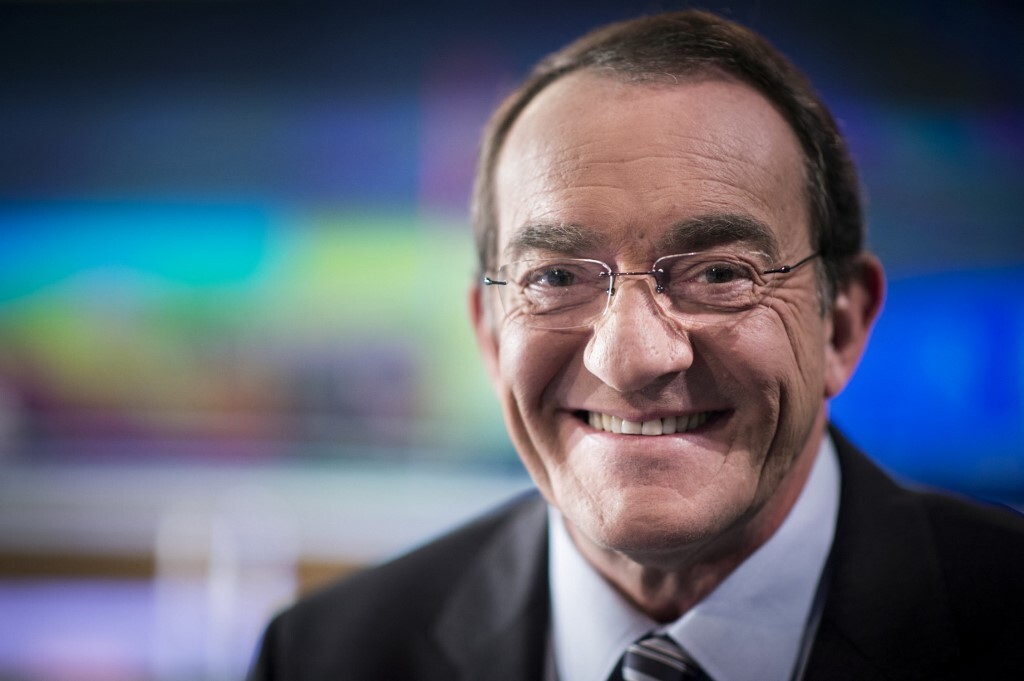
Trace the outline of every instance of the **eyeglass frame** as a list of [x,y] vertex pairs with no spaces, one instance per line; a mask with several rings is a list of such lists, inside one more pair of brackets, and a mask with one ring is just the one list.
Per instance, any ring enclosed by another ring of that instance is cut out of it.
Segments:
[[[665,255],[656,259],[652,265],[652,269],[647,271],[623,272],[615,272],[611,266],[601,260],[581,258],[565,258],[566,261],[580,261],[596,263],[602,265],[606,271],[599,273],[598,277],[609,277],[608,298],[603,310],[587,323],[566,327],[539,327],[553,330],[579,328],[586,326],[605,314],[608,309],[608,304],[615,293],[615,283],[618,277],[652,276],[655,281],[655,292],[664,294],[665,288],[660,279],[665,270],[656,268],[659,262],[672,258],[701,255],[702,251],[686,253]],[[816,251],[792,264],[779,266],[775,268],[759,271],[760,275],[779,274],[788,274],[813,259],[821,255],[821,251]],[[483,275],[481,282],[484,286],[508,286],[508,280],[502,281],[493,279],[487,275]],[[514,263],[508,263],[497,268],[498,269]]]

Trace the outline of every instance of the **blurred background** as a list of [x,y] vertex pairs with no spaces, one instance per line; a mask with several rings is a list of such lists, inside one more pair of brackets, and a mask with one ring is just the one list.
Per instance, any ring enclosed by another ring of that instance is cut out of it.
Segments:
[[[266,617],[302,591],[406,549],[530,485],[508,442],[474,347],[463,306],[474,263],[466,213],[479,132],[488,114],[537,59],[597,24],[683,4],[601,0],[392,3],[230,1],[0,2],[0,680],[240,680]],[[833,418],[884,466],[906,480],[1020,506],[1024,501],[1024,9],[1006,2],[830,2],[793,1],[705,4],[764,33],[809,74],[842,123],[867,186],[871,241],[891,275],[886,308],[858,377],[833,406]]]

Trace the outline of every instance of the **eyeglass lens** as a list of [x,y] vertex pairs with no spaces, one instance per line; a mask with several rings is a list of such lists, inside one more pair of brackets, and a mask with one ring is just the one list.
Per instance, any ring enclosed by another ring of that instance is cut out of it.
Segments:
[[522,261],[503,266],[498,275],[508,283],[499,287],[507,316],[535,327],[557,329],[588,325],[605,311],[613,294],[622,284],[624,278],[651,276],[659,302],[666,313],[700,324],[715,324],[735,321],[758,305],[770,291],[775,278],[764,276],[766,263],[759,254],[711,253],[674,255],[660,258],[650,271],[617,273],[600,261],[581,259],[557,259]]

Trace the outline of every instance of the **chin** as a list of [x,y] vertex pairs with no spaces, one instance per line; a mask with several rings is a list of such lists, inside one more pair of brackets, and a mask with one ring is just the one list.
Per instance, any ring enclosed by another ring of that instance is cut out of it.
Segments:
[[651,491],[638,490],[633,494],[615,490],[600,495],[600,508],[586,507],[562,511],[587,539],[600,548],[627,556],[636,562],[654,564],[669,560],[681,553],[687,553],[704,544],[709,538],[718,537],[742,515],[742,511],[719,507],[700,498],[686,499],[663,489]]

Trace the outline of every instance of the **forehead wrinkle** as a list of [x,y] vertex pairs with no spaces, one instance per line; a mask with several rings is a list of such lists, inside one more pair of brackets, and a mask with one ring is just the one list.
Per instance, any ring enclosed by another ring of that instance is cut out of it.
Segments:
[[505,257],[515,259],[525,252],[532,250],[539,250],[571,255],[591,250],[597,245],[597,238],[594,233],[576,224],[558,224],[532,223],[522,227],[511,237],[504,250]]
[[719,214],[707,214],[686,219],[671,226],[658,241],[662,252],[675,253],[698,251],[718,246],[742,243],[766,254],[774,261],[780,257],[780,249],[778,241],[771,229],[760,221],[750,216],[725,213]]

